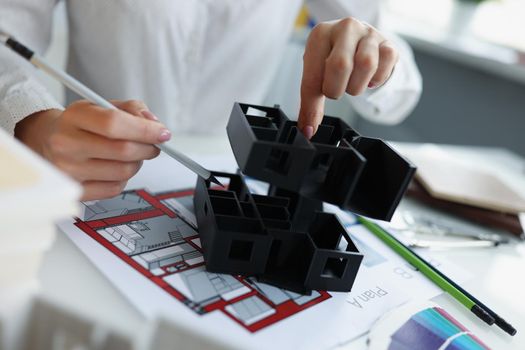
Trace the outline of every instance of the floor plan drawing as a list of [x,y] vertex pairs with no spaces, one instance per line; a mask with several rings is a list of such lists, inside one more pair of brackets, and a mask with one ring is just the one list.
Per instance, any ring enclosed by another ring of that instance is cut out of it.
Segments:
[[192,206],[192,190],[187,190],[152,194],[144,190],[126,191],[119,196],[106,200],[82,202],[82,215],[75,221],[75,226],[141,274],[194,312],[203,316],[212,312],[221,312],[248,331],[253,333],[280,321],[331,298],[330,294],[324,291],[313,291],[311,295],[302,295],[258,282],[255,278],[213,273],[206,271],[199,236],[195,228]]

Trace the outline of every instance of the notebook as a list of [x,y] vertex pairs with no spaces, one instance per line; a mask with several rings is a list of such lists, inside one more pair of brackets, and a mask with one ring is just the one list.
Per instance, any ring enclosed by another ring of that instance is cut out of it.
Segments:
[[525,211],[525,199],[510,186],[496,175],[464,164],[454,158],[438,147],[423,147],[415,152],[411,152],[408,156],[417,166],[416,178],[429,194],[436,198],[510,214],[517,214]]

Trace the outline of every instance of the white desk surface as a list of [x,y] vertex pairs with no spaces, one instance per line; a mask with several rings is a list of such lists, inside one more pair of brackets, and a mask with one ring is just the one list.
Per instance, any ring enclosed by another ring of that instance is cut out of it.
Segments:
[[[516,327],[519,332],[512,338],[495,326],[489,327],[482,323],[450,297],[444,294],[433,299],[494,349],[525,349],[525,277],[525,243],[515,242],[509,245],[488,249],[469,249],[435,253],[439,257],[446,257],[472,273],[474,278],[464,285],[465,288]],[[65,236],[59,235],[53,247],[46,255],[39,277],[42,294],[86,316],[125,334],[132,336],[140,329],[147,326],[145,320],[122,296],[111,284]],[[513,170],[507,174],[515,179],[515,185],[525,192],[525,163],[523,159],[512,153],[500,149],[451,147],[456,151],[464,155],[467,161],[477,161],[483,158],[488,167],[506,167]],[[222,154],[229,151],[228,141],[223,138],[189,138],[176,136],[175,143],[180,150],[193,154],[211,153]],[[366,337],[362,337],[343,346],[344,349],[366,349]],[[399,144],[400,150],[408,145]],[[208,150],[209,144],[213,144],[213,148]]]

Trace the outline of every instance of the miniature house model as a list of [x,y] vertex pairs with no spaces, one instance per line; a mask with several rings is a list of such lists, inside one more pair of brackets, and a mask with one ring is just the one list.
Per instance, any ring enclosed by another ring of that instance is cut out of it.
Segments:
[[[194,205],[207,269],[214,272],[257,276],[261,281],[301,293],[310,293],[312,289],[339,291],[350,291],[363,257],[335,215],[323,211],[322,203],[327,202],[361,215],[384,220],[390,220],[415,171],[415,167],[382,140],[361,136],[340,119],[326,116],[310,141],[298,130],[296,121],[290,121],[278,107],[266,107],[235,103],[227,127],[228,136],[241,173],[271,185],[266,197],[250,193],[242,175],[214,172],[213,176],[230,179],[226,189],[212,188],[209,182],[199,178],[194,198]],[[253,109],[259,113],[250,113]]]

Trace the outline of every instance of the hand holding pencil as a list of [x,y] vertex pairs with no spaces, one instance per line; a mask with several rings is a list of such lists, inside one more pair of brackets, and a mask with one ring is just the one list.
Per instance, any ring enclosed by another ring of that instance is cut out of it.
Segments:
[[20,139],[60,169],[82,184],[84,191],[82,198],[84,200],[108,198],[120,194],[128,180],[138,172],[144,160],[152,159],[158,155],[160,151],[153,145],[170,140],[171,134],[155,117],[141,101],[131,101],[111,101],[118,109],[106,109],[85,101],[74,102],[64,110],[50,110],[36,113],[26,118],[18,124],[15,132]]

